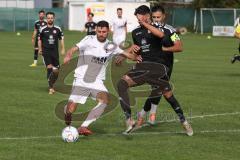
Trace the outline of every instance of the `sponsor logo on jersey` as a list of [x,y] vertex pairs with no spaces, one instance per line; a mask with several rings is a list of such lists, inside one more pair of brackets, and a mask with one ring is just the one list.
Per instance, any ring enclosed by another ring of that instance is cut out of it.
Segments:
[[97,57],[93,56],[91,62],[99,64],[105,64],[108,58],[109,57]]
[[144,45],[147,43],[146,39],[144,37],[141,41],[141,44]]

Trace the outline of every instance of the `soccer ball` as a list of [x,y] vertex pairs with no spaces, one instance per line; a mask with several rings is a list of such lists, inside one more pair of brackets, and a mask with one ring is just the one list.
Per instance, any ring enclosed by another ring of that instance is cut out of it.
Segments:
[[67,126],[67,127],[63,129],[62,133],[62,137],[63,141],[68,142],[76,142],[78,140],[79,136],[78,130],[74,127],[70,126]]

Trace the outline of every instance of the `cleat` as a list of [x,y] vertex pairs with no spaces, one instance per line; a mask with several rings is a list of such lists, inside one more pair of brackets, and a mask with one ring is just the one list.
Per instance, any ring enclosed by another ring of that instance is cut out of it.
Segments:
[[91,135],[94,133],[86,127],[79,127],[78,130],[79,134],[82,135],[86,136]]
[[139,115],[141,114],[138,114],[137,126],[139,127],[143,125],[144,121],[144,118]]
[[34,63],[28,66],[32,67],[36,67],[38,65]]
[[67,113],[66,115],[65,113],[65,124],[68,126],[72,125],[71,124],[72,118],[72,114],[71,113]]
[[240,55],[235,54],[232,58],[231,61],[232,65],[236,60],[240,60]]
[[122,133],[126,135],[132,132],[136,126],[136,122],[134,120],[130,119],[129,119],[126,121],[127,129]]
[[55,93],[55,90],[52,88],[49,89],[49,94],[51,95]]
[[155,125],[156,123],[156,113],[151,113],[149,117],[148,123],[152,125]]
[[183,128],[185,129],[186,133],[188,136],[192,136],[193,134],[193,130],[190,124],[185,120],[182,124]]

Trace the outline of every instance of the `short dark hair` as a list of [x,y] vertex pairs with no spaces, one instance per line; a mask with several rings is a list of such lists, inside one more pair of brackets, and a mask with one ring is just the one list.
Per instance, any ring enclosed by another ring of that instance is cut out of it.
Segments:
[[42,13],[46,13],[45,12],[44,10],[40,10],[38,13],[38,14]]
[[164,14],[165,14],[165,10],[163,6],[159,5],[155,5],[157,6],[153,6],[151,10],[151,12],[157,12],[158,11],[163,13]]
[[55,18],[55,13],[53,12],[48,12],[47,11],[46,16],[51,15],[53,15]]
[[101,27],[107,27],[109,30],[109,23],[107,21],[101,20],[103,21],[99,21],[96,26],[99,27],[103,28]]
[[139,6],[139,7],[135,9],[134,15],[140,14],[141,15],[145,15],[150,13],[150,8],[149,7],[145,5],[143,5]]
[[122,8],[117,8],[117,12],[118,10],[122,11]]
[[92,15],[90,16],[94,17],[94,14],[91,12],[87,14],[89,15],[88,16]]

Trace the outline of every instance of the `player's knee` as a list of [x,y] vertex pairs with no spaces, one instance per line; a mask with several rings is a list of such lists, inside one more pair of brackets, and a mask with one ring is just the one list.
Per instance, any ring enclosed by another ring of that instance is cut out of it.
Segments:
[[105,104],[109,104],[109,100],[108,96],[104,96],[99,99],[98,100],[99,103]]
[[53,73],[56,75],[60,74],[59,73],[59,69],[55,67],[53,67]]
[[166,91],[168,92],[164,92],[163,95],[166,99],[170,98],[173,94],[172,91]]
[[122,79],[121,78],[117,85],[118,91],[118,92],[122,92],[126,91],[129,87],[129,86],[126,80]]
[[52,64],[48,64],[50,65],[47,65],[48,70],[49,68],[53,68]]
[[77,104],[73,102],[69,102],[67,106],[67,111],[68,113],[72,113],[75,112],[76,108],[77,108]]

